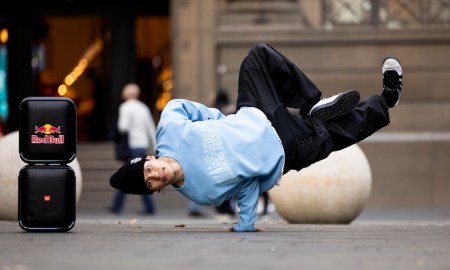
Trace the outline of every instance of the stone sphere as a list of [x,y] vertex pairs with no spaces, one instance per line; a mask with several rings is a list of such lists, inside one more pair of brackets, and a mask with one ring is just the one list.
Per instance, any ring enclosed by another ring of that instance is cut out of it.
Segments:
[[[19,131],[14,131],[0,138],[0,148],[1,152],[0,159],[0,220],[9,220],[13,221],[18,219],[18,178],[20,169],[27,164],[20,159],[19,152]],[[82,185],[82,174],[78,160],[75,158],[72,162],[68,164],[75,172],[76,180],[76,202],[78,202],[81,195]]]
[[275,205],[280,216],[290,223],[298,223],[319,224],[323,223],[348,224],[359,215],[365,206],[371,192],[372,176],[369,163],[364,153],[358,145],[354,145],[342,150],[334,152],[327,158],[299,171],[292,170],[283,176],[278,187],[277,185],[268,192],[271,200]]

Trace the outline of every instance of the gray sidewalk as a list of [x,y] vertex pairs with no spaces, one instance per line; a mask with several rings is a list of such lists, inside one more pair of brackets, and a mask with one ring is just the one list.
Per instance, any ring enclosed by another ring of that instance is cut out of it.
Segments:
[[275,214],[257,221],[257,226],[265,230],[257,233],[233,233],[225,231],[230,225],[231,220],[220,220],[213,213],[205,218],[189,218],[184,209],[167,209],[154,216],[142,216],[131,213],[120,216],[111,215],[105,212],[79,209],[76,226],[69,233],[27,233],[21,230],[16,222],[0,221],[0,270],[61,269],[208,269],[374,269],[450,269],[450,209],[444,209],[371,209],[364,211],[351,225],[298,225],[288,224]]

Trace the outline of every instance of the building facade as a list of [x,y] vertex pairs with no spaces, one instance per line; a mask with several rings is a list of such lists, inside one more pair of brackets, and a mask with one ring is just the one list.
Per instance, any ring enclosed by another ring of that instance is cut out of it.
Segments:
[[450,169],[450,92],[447,87],[450,83],[450,4],[446,1],[418,0],[414,1],[356,0],[286,0],[282,1],[260,0],[185,0],[171,2],[171,14],[174,96],[209,103],[219,86],[226,89],[232,98],[236,99],[238,69],[250,46],[258,42],[268,42],[287,56],[293,59],[327,96],[349,89],[359,90],[363,97],[381,92],[381,63],[385,56],[394,55],[400,59],[404,69],[404,90],[401,103],[391,114],[391,125],[378,134],[360,144],[372,166],[373,180],[372,195],[368,205],[375,207],[450,207]]

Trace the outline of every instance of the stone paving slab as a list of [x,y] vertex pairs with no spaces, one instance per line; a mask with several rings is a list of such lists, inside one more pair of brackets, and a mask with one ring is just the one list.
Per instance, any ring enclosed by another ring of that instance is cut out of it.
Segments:
[[80,214],[74,229],[66,233],[29,233],[22,231],[16,222],[0,221],[0,270],[63,269],[194,269],[259,269],[441,269],[450,269],[450,222],[447,211],[428,214],[435,219],[420,218],[420,213],[415,220],[413,213],[403,215],[404,219],[382,219],[390,215],[373,214],[364,216],[349,225],[322,225],[288,224],[277,217],[258,221],[257,226],[265,230],[257,233],[234,233],[226,231],[230,223],[211,218],[201,219],[192,219],[180,216],[161,215],[157,217],[123,216]]

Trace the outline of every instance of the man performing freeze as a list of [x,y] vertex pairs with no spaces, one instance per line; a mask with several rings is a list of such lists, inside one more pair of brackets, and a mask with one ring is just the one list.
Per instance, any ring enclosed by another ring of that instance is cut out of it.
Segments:
[[[358,91],[348,91],[326,99],[321,99],[321,92],[296,65],[268,44],[257,44],[251,49],[241,65],[238,86],[237,113],[225,116],[217,110],[192,101],[177,99],[170,101],[163,110],[156,134],[157,141],[156,156],[145,156],[132,159],[122,166],[110,179],[110,184],[125,193],[138,194],[151,194],[155,191],[159,191],[170,185],[194,202],[204,205],[220,205],[225,199],[236,198],[239,209],[239,221],[230,229],[234,231],[256,231],[255,226],[258,194],[269,190],[278,182],[283,174],[291,170],[299,170],[325,158],[332,152],[345,148],[366,138],[389,123],[389,108],[395,107],[399,103],[402,81],[402,69],[398,60],[392,57],[385,58],[382,66],[383,80],[382,94],[368,97],[359,103],[360,97]],[[299,108],[299,114],[290,113],[287,108]]]

